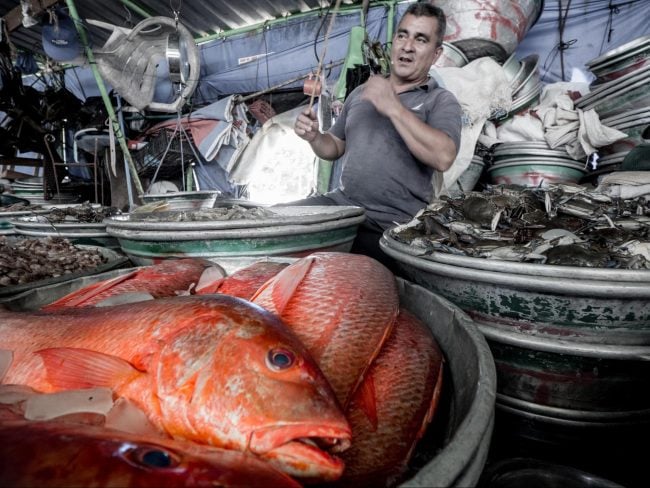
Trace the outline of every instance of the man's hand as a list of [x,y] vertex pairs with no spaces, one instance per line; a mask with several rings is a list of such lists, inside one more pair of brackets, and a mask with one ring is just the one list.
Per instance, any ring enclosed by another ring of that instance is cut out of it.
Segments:
[[389,118],[401,107],[401,103],[392,86],[389,80],[379,75],[371,75],[364,85],[363,91],[360,98],[371,102],[379,113]]
[[298,116],[295,123],[294,130],[297,135],[308,142],[313,142],[319,133],[319,125],[315,111],[306,107]]

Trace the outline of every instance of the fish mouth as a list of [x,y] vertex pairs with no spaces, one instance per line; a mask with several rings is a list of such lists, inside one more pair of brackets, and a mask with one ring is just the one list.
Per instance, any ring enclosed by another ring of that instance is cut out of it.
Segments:
[[260,430],[253,433],[249,447],[251,451],[261,456],[281,470],[290,475],[301,478],[323,481],[332,481],[337,479],[343,474],[344,462],[333,454],[349,449],[351,441],[351,432],[348,426],[342,427],[328,427],[316,425],[305,424],[276,427]]

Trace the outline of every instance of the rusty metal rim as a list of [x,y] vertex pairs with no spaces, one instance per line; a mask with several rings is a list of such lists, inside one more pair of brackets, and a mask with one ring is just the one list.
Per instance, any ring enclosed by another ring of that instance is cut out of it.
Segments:
[[650,299],[650,286],[642,283],[617,282],[613,284],[608,281],[562,279],[539,276],[487,271],[460,267],[426,260],[397,252],[390,248],[383,248],[384,252],[395,259],[424,271],[454,279],[488,283],[492,285],[524,290],[531,292],[538,292],[576,296],[599,297],[611,299],[618,297],[629,299]]
[[[308,226],[354,218],[365,218],[365,209],[355,206],[278,206],[267,209],[277,214],[272,217],[250,219],[195,221],[187,221],[183,222],[159,220],[151,221],[139,219],[130,220],[130,215],[109,217],[103,221],[112,231],[131,230],[135,232],[153,233],[157,231],[174,231],[185,232],[238,230],[242,232],[248,231],[262,233],[261,228],[273,228],[297,226]],[[136,215],[143,216],[148,214],[160,218],[165,214],[153,212],[144,212]],[[294,216],[282,212],[295,212]]]
[[618,344],[601,344],[572,341],[565,339],[555,338],[551,339],[518,332],[511,332],[499,329],[485,322],[474,320],[479,329],[485,336],[487,340],[531,350],[566,355],[624,360],[650,360],[650,347]]
[[616,411],[596,411],[576,410],[537,404],[503,394],[497,393],[497,408],[502,407],[510,408],[517,411],[532,415],[538,415],[562,422],[562,421],[579,422],[586,422],[592,425],[595,422],[605,422],[611,426],[624,424],[636,423],[640,420],[650,420],[650,410]]
[[300,224],[273,226],[254,228],[241,228],[201,229],[191,230],[187,228],[183,229],[151,230],[145,228],[135,229],[115,227],[108,221],[106,229],[109,235],[119,238],[124,238],[133,240],[155,242],[194,241],[202,241],[212,239],[239,239],[262,238],[308,234],[345,228],[361,224],[365,219],[365,214],[360,216],[313,224]]
[[650,283],[650,271],[592,268],[526,263],[461,256],[435,251],[425,255],[424,249],[404,244],[390,237],[390,229],[384,233],[380,243],[383,249],[389,249],[400,256],[407,255],[422,261],[434,262],[478,270],[499,272],[507,274],[529,275],[535,277],[567,278],[573,281],[592,280],[601,280],[609,282],[644,283]]

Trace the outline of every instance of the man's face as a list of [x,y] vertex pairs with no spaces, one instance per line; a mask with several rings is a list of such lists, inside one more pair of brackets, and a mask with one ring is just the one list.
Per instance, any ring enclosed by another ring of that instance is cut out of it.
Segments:
[[394,37],[391,52],[391,74],[401,82],[419,82],[425,80],[432,65],[441,54],[442,48],[437,47],[437,36],[438,20],[432,17],[407,14],[401,20]]

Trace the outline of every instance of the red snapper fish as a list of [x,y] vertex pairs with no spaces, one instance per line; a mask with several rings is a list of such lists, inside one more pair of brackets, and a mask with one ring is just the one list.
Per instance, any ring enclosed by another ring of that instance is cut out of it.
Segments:
[[393,331],[371,367],[361,386],[356,392],[346,413],[353,430],[353,441],[351,447],[342,456],[347,466],[340,484],[347,486],[359,487],[363,486],[372,487],[392,486],[405,471],[417,442],[422,436],[433,417],[437,407],[442,386],[443,356],[429,328],[412,314],[402,309],[397,318]]
[[331,384],[341,405],[345,408],[364,375],[389,335],[398,312],[399,300],[395,278],[389,270],[377,261],[367,256],[340,252],[316,252],[293,263],[264,284],[251,300],[275,314],[292,329],[307,348]]
[[29,386],[41,392],[100,387],[110,387],[117,396],[128,399],[145,412],[152,424],[173,437],[267,456],[289,474],[319,479],[336,479],[342,473],[343,463],[324,449],[343,450],[350,444],[350,428],[327,381],[303,345],[280,320],[250,302],[225,295],[166,298],[102,308],[67,308],[53,313],[0,311],[0,348],[11,352],[11,362],[2,382]]
[[0,456],[6,461],[0,464],[0,485],[16,487],[66,488],[71,486],[160,488],[169,487],[220,487],[227,488],[261,486],[289,488],[299,488],[300,484],[258,457],[250,454],[157,437],[137,436],[102,427],[55,422],[34,422],[22,420],[5,420],[0,426]]
[[[228,276],[215,286],[214,292],[226,294],[250,300],[252,297],[263,284],[289,265],[289,263],[285,263],[265,261],[260,261],[239,270]],[[211,293],[210,289],[208,288],[198,293]]]
[[197,285],[209,275],[216,282],[220,282],[225,275],[225,271],[214,263],[204,259],[195,258],[165,260],[158,264],[143,267],[122,275],[86,286],[69,294],[42,308],[49,311],[55,310],[66,307],[76,307],[95,306],[117,296],[147,294],[153,298],[170,297],[186,292],[193,286]]

